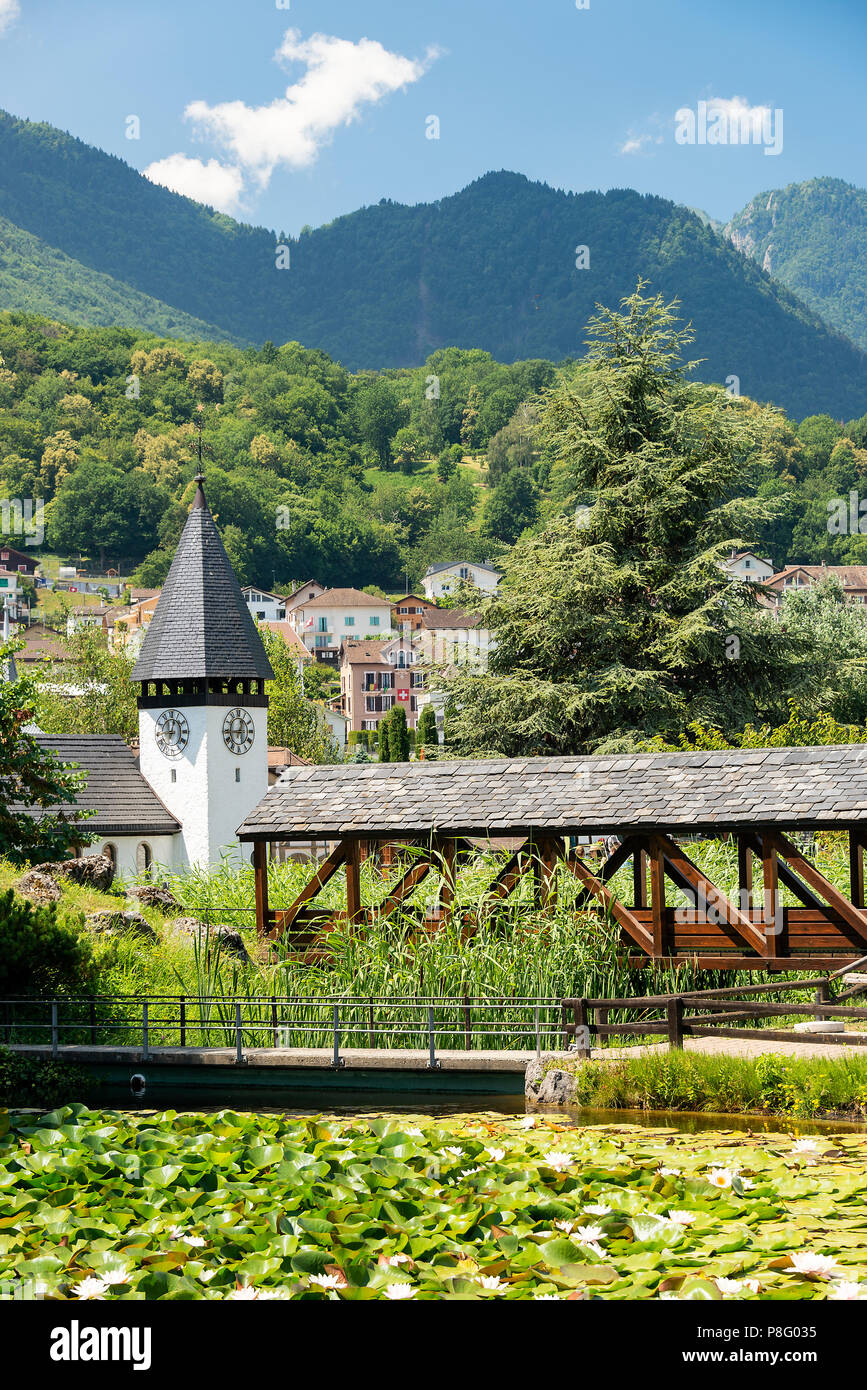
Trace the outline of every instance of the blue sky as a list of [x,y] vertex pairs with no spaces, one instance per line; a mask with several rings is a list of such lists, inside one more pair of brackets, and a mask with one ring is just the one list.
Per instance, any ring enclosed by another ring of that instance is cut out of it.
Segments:
[[[0,105],[18,115],[50,122],[175,186],[218,203],[240,218],[292,233],[385,197],[414,204],[454,192],[490,169],[508,168],[572,191],[627,186],[673,198],[724,220],[757,193],[819,175],[834,175],[867,187],[867,145],[863,96],[867,5],[864,0],[719,0],[591,0],[585,10],[566,0],[267,0],[0,0]],[[678,144],[675,113],[704,101],[732,103],[738,97],[746,108],[783,112],[782,153],[767,155],[762,144]],[[127,139],[129,116],[140,119],[140,139]],[[439,139],[425,138],[431,115],[439,119]]]

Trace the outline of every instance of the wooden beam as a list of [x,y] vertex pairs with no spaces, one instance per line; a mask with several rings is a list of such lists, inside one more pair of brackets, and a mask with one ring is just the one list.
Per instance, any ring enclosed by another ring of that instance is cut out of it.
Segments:
[[742,910],[749,911],[753,905],[753,848],[748,838],[740,834],[737,838],[738,879],[740,899],[739,904]]
[[[805,906],[821,912],[825,912],[826,906],[818,896],[811,891],[784,861],[777,856],[777,871],[779,882],[791,891],[796,898]],[[754,855],[762,859],[762,845],[760,837],[756,834],[752,833],[744,836]]]
[[269,919],[268,874],[268,843],[264,841],[255,841],[253,847],[252,863],[254,867],[255,887],[256,926],[258,938],[263,938],[268,932],[270,924]]
[[649,844],[647,857],[649,860],[650,872],[652,920],[653,928],[653,954],[655,959],[661,959],[665,953],[665,857],[663,847],[657,839],[653,839]]
[[392,915],[414,891],[431,870],[431,864],[425,860],[415,863],[403,876],[380,905],[375,910],[380,917],[386,918]]
[[347,921],[351,923],[359,922],[363,914],[361,898],[359,844],[357,837],[348,837],[344,842],[346,878]]
[[560,838],[550,834],[545,834],[540,843],[540,853],[542,868],[541,899],[541,906],[544,911],[551,910],[555,907],[557,899],[557,884],[556,879],[557,871],[562,855],[563,844]]
[[509,857],[500,872],[493,881],[486,892],[484,901],[489,902],[499,900],[508,896],[520,880],[522,872],[522,856],[527,847],[527,841]]
[[586,864],[573,851],[566,863],[590,895],[598,899],[622,928],[642,949],[649,956],[653,956],[654,942],[652,934],[642,925],[628,908],[621,904],[614,894],[599,878],[595,876]]
[[793,843],[781,832],[767,832],[764,839],[773,843],[777,853],[791,865],[797,867],[797,872],[809,887],[815,892],[851,926],[863,941],[867,941],[867,913],[852,904],[801,853]]
[[441,883],[439,893],[439,905],[446,913],[450,912],[455,899],[456,883],[456,871],[455,867],[456,849],[456,842],[454,837],[449,837],[436,835],[433,840],[433,847],[441,862],[438,866],[441,873]]
[[316,896],[344,862],[346,851],[346,842],[342,840],[321,864],[312,878],[305,886],[288,908],[281,913],[281,920],[283,929],[291,927],[302,908]]
[[725,895],[688,857],[677,843],[661,833],[649,836],[648,845],[651,855],[657,846],[661,849],[666,868],[679,886],[688,885],[688,891],[696,897],[696,908],[702,899],[706,902],[708,911],[714,911],[763,957],[767,958],[767,940],[764,934],[755,927],[748,917],[732,904]]
[[637,843],[632,856],[633,868],[633,905],[637,908],[645,908],[649,907],[648,882],[648,855],[645,848]]
[[782,920],[782,912],[780,898],[777,848],[772,838],[766,836],[762,841],[762,866],[763,884],[762,919],[767,945],[766,954],[773,959],[783,953],[779,939]]
[[864,831],[859,828],[851,828],[849,832],[850,898],[853,906],[859,909],[865,909],[864,841]]

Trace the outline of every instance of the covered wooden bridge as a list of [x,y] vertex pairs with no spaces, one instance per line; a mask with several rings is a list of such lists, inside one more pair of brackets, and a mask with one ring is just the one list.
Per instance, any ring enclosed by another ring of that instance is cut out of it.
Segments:
[[[744,969],[830,968],[867,954],[863,847],[867,844],[867,745],[575,758],[457,761],[288,768],[239,829],[240,840],[253,843],[258,931],[268,936],[322,931],[338,916],[359,923],[398,911],[432,869],[440,875],[440,911],[451,911],[460,855],[484,839],[507,837],[517,844],[487,890],[487,902],[504,901],[531,874],[538,906],[550,908],[564,869],[578,880],[578,907],[597,904],[618,922],[624,947],[635,964],[701,958],[702,967]],[[267,872],[270,845],[308,839],[338,842],[290,908],[276,912],[269,907]],[[402,875],[383,902],[372,908],[362,902],[360,868],[365,852],[397,841],[412,846]],[[843,831],[848,838],[850,895],[831,884],[793,839],[818,830]],[[739,893],[727,895],[695,864],[685,841],[697,836],[727,839],[737,846]],[[315,903],[320,892],[338,871],[346,876],[346,910],[336,914]],[[601,865],[591,865],[575,839],[616,836],[621,842]],[[621,902],[609,885],[615,873],[631,864],[632,902]],[[684,894],[679,907],[666,906],[666,880]],[[798,905],[782,906],[782,888]]]

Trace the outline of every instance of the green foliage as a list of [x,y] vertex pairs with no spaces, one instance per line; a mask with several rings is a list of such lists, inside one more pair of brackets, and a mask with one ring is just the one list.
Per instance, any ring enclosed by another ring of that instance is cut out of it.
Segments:
[[743,410],[722,392],[690,384],[681,353],[691,338],[659,296],[645,297],[640,286],[617,313],[605,309],[592,321],[588,372],[565,376],[546,398],[542,420],[555,462],[552,479],[567,515],[553,518],[539,534],[527,534],[504,559],[502,589],[482,605],[496,642],[488,674],[461,671],[443,681],[449,696],[449,740],[461,754],[497,750],[506,756],[615,750],[652,736],[674,737],[696,720],[733,731],[781,706],[781,688],[804,681],[797,659],[805,648],[779,625],[761,621],[755,589],[728,581],[720,562],[775,513],[775,506],[748,494],[764,439],[763,417]]
[[[132,664],[122,650],[109,650],[102,628],[94,625],[84,625],[62,640],[68,656],[60,675],[55,664],[47,663],[36,671],[34,690],[34,713],[39,727],[45,734],[118,734],[130,741],[138,736],[138,714],[135,687],[131,680]],[[73,697],[67,693],[70,686],[81,692]]]
[[405,710],[401,704],[395,704],[388,717],[389,721],[388,733],[389,755],[389,761],[393,763],[408,761],[410,752],[410,739]]
[[432,703],[427,703],[422,707],[419,717],[416,732],[416,742],[418,747],[424,747],[426,751],[430,748],[436,748],[439,744],[439,739],[435,712]]
[[[61,764],[53,754],[42,746],[29,728],[37,701],[37,688],[31,676],[20,676],[15,682],[0,678],[0,856],[18,863],[54,860],[65,857],[73,845],[89,844],[93,838],[86,830],[84,814],[71,809],[81,786],[81,774]],[[0,672],[4,671],[6,659],[21,643],[11,642],[0,646]],[[32,808],[36,814],[28,814],[24,807]]]
[[96,965],[92,946],[83,933],[83,919],[71,922],[59,918],[55,905],[36,906],[8,891],[0,895],[0,995],[7,997],[15,995],[41,996],[86,994],[92,991],[96,978]]
[[83,1070],[62,1062],[48,1061],[10,1052],[0,1047],[0,1107],[24,1107],[45,1110],[59,1104],[85,1100],[96,1092],[97,1082]]
[[269,698],[268,717],[268,742],[272,746],[289,748],[299,756],[317,764],[335,761],[336,748],[322,710],[305,697],[303,677],[299,672],[297,659],[279,633],[264,628],[259,631],[276,678],[265,683],[265,691]]

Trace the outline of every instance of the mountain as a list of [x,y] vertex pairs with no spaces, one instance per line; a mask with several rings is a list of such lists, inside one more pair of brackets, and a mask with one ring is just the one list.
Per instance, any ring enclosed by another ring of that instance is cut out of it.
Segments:
[[83,326],[128,326],[147,330],[162,337],[177,337],[193,340],[226,336],[213,325],[193,317],[85,265],[0,217],[0,308],[21,310],[67,320]]
[[797,295],[827,322],[848,336],[863,349],[867,349],[867,192],[834,178],[818,178],[758,195],[726,225],[725,234],[734,245]]
[[[691,211],[664,199],[627,190],[572,195],[506,172],[488,174],[452,197],[413,207],[382,201],[288,242],[291,266],[277,270],[274,233],[243,224],[152,184],[129,166],[52,127],[0,114],[0,215],[85,267],[217,327],[220,334],[251,342],[295,340],[324,349],[351,368],[416,365],[438,346],[484,347],[501,360],[581,355],[587,321],[599,303],[614,305],[643,277],[668,298],[678,296],[696,331],[695,357],[706,359],[698,375],[717,382],[736,375],[745,394],[779,403],[798,416],[824,411],[845,419],[862,415],[867,407],[867,357]],[[589,248],[589,269],[576,269],[578,246]]]

